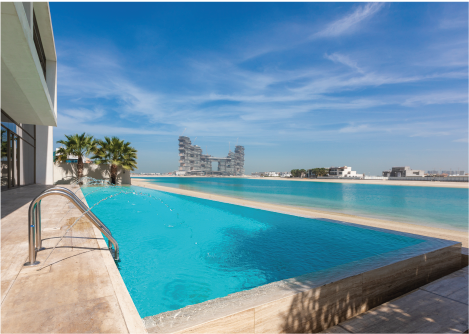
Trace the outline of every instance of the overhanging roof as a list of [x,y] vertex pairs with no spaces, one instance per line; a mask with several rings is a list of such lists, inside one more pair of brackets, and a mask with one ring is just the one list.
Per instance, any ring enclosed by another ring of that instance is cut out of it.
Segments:
[[[51,98],[47,83],[42,70],[33,39],[32,30],[22,3],[5,2],[1,4],[1,108],[7,112],[17,123],[57,126],[57,121],[55,102]],[[53,67],[53,72],[49,85],[56,85],[56,54],[48,2],[37,2],[33,4],[48,65]]]

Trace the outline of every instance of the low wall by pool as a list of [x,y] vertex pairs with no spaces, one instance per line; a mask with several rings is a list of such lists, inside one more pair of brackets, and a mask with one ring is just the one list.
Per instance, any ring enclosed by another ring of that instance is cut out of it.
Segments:
[[[395,251],[385,257],[373,257],[326,270],[262,286],[180,309],[144,318],[145,325],[149,333],[294,333],[319,332],[326,329],[453,272],[461,268],[461,243],[419,236],[428,242]],[[386,231],[390,233],[409,235],[401,232]]]

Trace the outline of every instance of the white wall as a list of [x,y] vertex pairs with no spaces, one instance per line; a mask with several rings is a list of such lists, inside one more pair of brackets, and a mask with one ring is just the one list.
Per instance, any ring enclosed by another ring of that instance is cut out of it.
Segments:
[[53,141],[53,126],[47,126],[37,125],[36,128],[36,183],[50,185],[54,184]]
[[[77,171],[77,163],[57,163],[53,165],[54,171],[54,184],[69,184],[72,180],[76,179]],[[98,179],[110,180],[110,167],[108,164],[104,164],[98,165],[94,164],[84,163],[83,176],[86,176]],[[120,184],[131,184],[130,171],[125,170],[118,166],[117,183]]]

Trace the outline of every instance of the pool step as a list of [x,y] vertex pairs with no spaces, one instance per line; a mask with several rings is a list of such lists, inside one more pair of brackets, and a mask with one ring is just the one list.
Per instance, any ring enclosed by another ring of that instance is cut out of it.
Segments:
[[468,326],[468,266],[442,278],[368,311],[365,313],[343,322],[321,333],[449,333],[462,333],[467,332]]

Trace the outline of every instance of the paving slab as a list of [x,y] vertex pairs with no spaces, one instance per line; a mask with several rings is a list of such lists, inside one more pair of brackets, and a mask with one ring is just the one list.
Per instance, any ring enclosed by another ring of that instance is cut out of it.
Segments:
[[375,308],[361,315],[328,329],[322,333],[463,333],[467,331],[468,327],[468,272],[467,267],[438,280]]
[[468,272],[467,267],[447,276],[443,279],[438,280],[421,288],[421,289],[462,303],[468,305],[468,294],[469,296],[468,287]]

